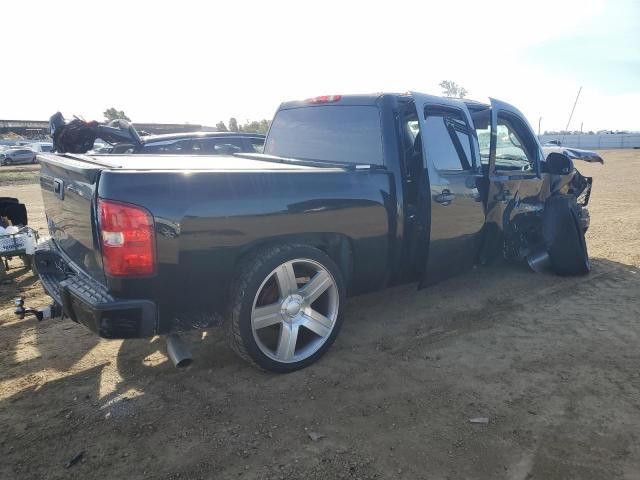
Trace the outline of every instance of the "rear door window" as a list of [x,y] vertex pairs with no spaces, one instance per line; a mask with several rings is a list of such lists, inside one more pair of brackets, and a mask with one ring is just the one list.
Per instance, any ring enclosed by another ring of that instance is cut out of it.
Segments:
[[471,148],[471,132],[461,113],[455,110],[426,107],[425,112],[425,131],[422,133],[425,153],[430,158],[437,170],[458,171],[473,169],[473,156]]
[[375,106],[355,106],[323,105],[280,110],[275,116],[266,141],[265,150],[266,154],[299,159],[383,165],[383,152],[379,109]]

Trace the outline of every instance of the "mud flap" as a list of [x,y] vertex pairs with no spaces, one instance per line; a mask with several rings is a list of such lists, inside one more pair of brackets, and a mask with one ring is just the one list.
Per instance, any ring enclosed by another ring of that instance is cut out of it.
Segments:
[[543,216],[543,235],[545,244],[549,253],[552,268],[556,274],[563,276],[584,275],[588,274],[590,270],[590,265],[584,233],[577,213],[575,201],[570,197],[562,195],[556,195],[549,198],[546,203]]

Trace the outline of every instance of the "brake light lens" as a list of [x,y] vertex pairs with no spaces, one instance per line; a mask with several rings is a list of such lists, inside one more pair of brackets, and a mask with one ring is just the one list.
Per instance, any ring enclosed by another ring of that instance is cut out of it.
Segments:
[[147,276],[155,274],[155,239],[153,218],[149,212],[142,207],[103,199],[98,199],[99,223],[104,270],[107,275],[115,277]]
[[320,96],[306,99],[305,101],[308,103],[316,104],[327,103],[332,103],[340,101],[342,97],[342,95],[326,95],[324,96]]

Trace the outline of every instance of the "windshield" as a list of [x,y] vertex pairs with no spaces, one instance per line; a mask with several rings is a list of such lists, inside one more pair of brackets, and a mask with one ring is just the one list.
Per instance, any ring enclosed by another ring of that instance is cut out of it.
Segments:
[[378,107],[372,106],[357,106],[322,105],[281,110],[276,114],[269,132],[264,150],[266,154],[299,159],[329,161],[342,163],[383,164],[381,129]]

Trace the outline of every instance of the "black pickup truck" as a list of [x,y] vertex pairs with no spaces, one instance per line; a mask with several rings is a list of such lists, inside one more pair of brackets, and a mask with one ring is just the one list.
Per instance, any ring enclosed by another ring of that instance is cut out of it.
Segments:
[[346,297],[407,281],[425,286],[463,270],[498,259],[528,260],[535,269],[547,265],[561,275],[585,274],[590,270],[584,236],[589,220],[586,208],[592,180],[581,175],[567,156],[556,152],[546,156],[522,113],[506,103],[492,99],[490,104],[410,93],[319,97],[281,104],[267,137],[264,154],[241,154],[233,156],[122,156],[67,154],[40,154],[42,191],[51,239],[36,252],[36,263],[44,288],[55,301],[50,310],[54,316],[66,316],[108,339],[165,335],[170,340],[183,331],[224,324],[232,347],[244,358],[267,370],[286,372],[308,366],[326,352],[339,332]]

